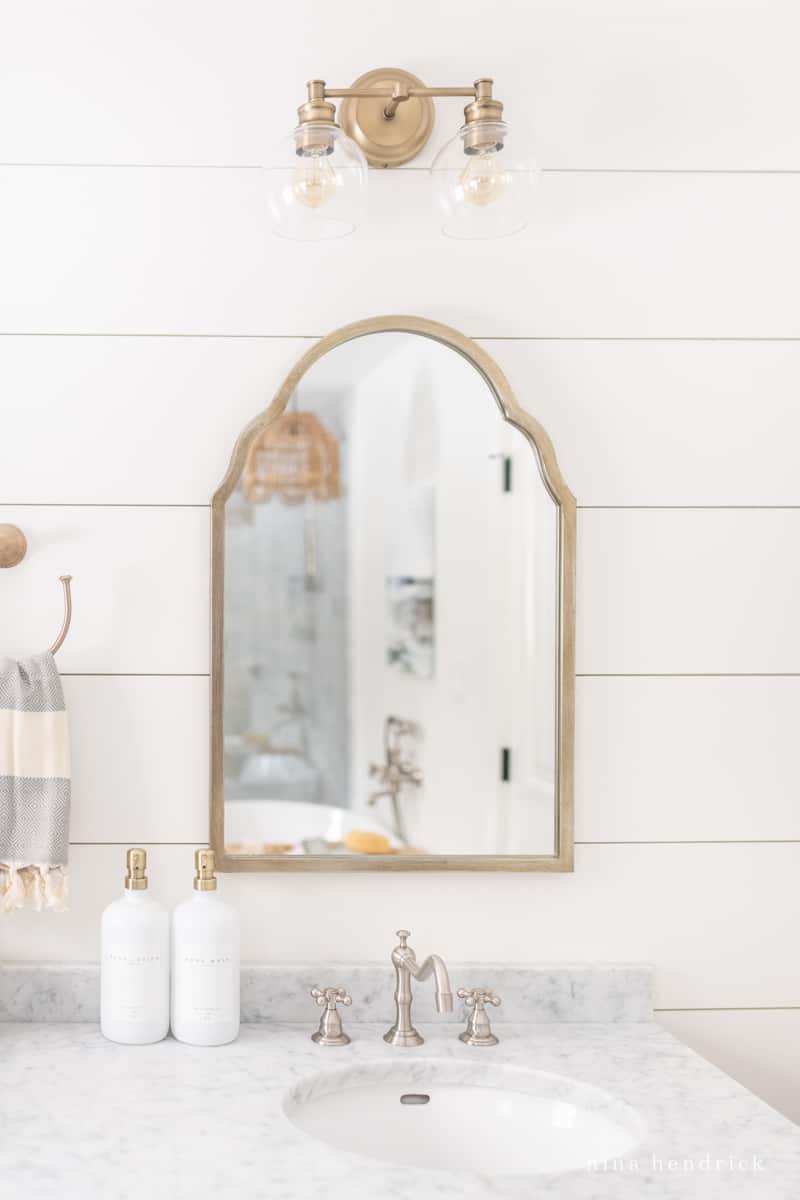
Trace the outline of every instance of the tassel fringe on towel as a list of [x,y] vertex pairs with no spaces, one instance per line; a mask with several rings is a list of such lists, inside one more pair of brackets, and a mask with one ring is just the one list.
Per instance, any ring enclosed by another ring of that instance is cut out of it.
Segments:
[[57,912],[66,911],[69,885],[69,876],[67,867],[42,864],[25,865],[0,863],[0,911],[7,912],[24,908],[27,900],[32,908],[38,911],[45,909]]
[[68,726],[62,683],[51,651],[18,660],[0,657],[0,915],[25,908],[62,912],[66,910],[71,786]]

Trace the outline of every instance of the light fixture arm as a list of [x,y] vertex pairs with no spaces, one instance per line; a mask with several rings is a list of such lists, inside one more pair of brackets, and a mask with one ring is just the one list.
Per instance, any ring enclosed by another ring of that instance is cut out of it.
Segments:
[[[357,88],[345,88],[339,89],[329,88],[323,84],[323,97],[332,99],[349,98],[369,99],[377,97],[386,97],[388,102],[383,111],[384,118],[390,119],[394,117],[400,104],[412,98],[422,98],[477,97],[477,83],[471,87],[406,87],[399,83],[391,87]],[[487,81],[491,90],[491,81]]]
[[337,89],[328,87],[323,81],[309,81],[307,87],[311,89],[321,82],[323,91],[323,97],[333,99],[351,97],[360,98],[383,97],[396,98],[398,102],[413,97],[464,97],[477,95],[477,84],[467,87],[404,87],[398,83],[394,86],[363,88],[354,87]]
[[389,101],[382,112],[387,121],[394,117],[400,105],[412,98],[464,98],[471,97],[475,100],[491,101],[502,109],[502,105],[492,96],[493,80],[489,78],[479,78],[472,86],[456,87],[443,87],[409,86],[401,82],[385,86],[338,88],[329,88],[323,80],[312,80],[307,83],[309,103],[316,100],[385,98]]
[[323,79],[312,79],[307,84],[307,99],[299,108],[298,145],[301,153],[316,153],[325,147],[325,128],[334,128],[338,122],[335,101],[342,100],[339,119],[342,128],[359,146],[372,166],[398,166],[416,156],[427,142],[433,127],[433,99],[459,97],[469,100],[464,110],[465,125],[477,126],[503,121],[503,104],[493,96],[493,79],[480,77],[470,86],[430,87],[408,72],[392,68],[368,72],[347,88],[329,87]]

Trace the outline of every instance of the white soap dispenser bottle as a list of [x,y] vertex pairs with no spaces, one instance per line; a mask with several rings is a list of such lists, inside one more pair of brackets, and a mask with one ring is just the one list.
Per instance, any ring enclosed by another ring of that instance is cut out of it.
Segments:
[[240,923],[237,911],[218,897],[213,850],[199,848],[195,853],[194,895],[174,909],[172,929],[172,1031],[175,1038],[188,1044],[214,1046],[231,1042],[238,1036],[240,1020]]
[[169,915],[165,907],[147,895],[146,851],[140,847],[127,850],[127,868],[123,895],[105,908],[101,922],[101,1031],[108,1040],[128,1044],[145,1044],[159,1041],[166,1036],[169,1024],[170,989]]

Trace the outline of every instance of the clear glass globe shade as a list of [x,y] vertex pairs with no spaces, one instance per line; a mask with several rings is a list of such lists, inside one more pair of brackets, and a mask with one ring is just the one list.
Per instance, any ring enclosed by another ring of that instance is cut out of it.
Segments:
[[539,173],[531,157],[520,147],[504,122],[480,123],[480,127],[465,125],[439,151],[431,167],[431,176],[436,200],[443,219],[442,233],[455,238],[489,239],[510,236],[525,228],[530,218]]
[[279,144],[267,167],[268,197],[274,232],[279,236],[296,240],[314,241],[345,236],[353,232],[364,216],[368,167],[360,148],[335,125],[307,124],[299,127]]

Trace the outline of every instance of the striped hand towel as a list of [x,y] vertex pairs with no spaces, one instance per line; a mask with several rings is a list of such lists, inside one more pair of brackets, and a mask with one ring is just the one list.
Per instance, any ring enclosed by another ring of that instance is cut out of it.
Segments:
[[65,910],[67,894],[70,791],[70,759],[67,720],[61,681],[51,652],[16,661],[0,658],[0,911],[7,912],[29,906],[38,909]]

